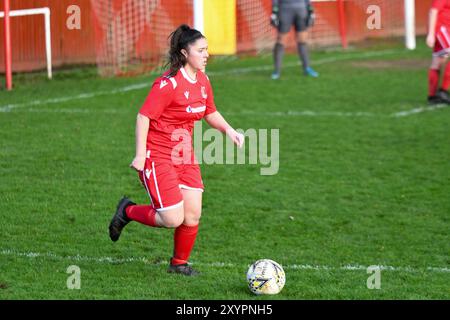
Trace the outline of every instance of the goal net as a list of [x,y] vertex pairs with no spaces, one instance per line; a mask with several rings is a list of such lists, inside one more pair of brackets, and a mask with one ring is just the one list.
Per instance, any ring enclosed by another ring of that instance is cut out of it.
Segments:
[[[379,38],[397,36],[403,36],[405,32],[404,7],[404,0],[342,0],[342,13],[340,17],[339,2],[335,0],[312,0],[316,16],[315,24],[309,31],[309,38],[311,45],[317,47],[341,45],[343,40],[340,31],[343,23],[345,29],[347,42],[356,42],[371,38]],[[238,51],[254,51],[259,52],[272,49],[276,34],[276,30],[268,23],[271,12],[271,0],[238,0],[237,21]],[[289,44],[294,47],[294,30],[291,31]]]
[[[119,75],[139,73],[153,69],[162,65],[168,50],[168,36],[178,26],[183,23],[194,26],[194,0],[91,0],[95,24],[97,61],[101,75]],[[342,32],[344,31],[346,39],[350,43],[372,38],[379,38],[405,35],[404,0],[343,0],[342,2],[334,0],[313,0],[316,14],[315,26],[309,30],[310,43],[313,47],[340,46],[343,42]],[[256,53],[269,52],[273,47],[277,32],[270,24],[271,0],[236,0],[236,19],[231,22],[236,24],[236,53],[251,52]],[[293,48],[296,42],[289,41]],[[289,36],[294,40],[294,32]],[[220,13],[220,6],[215,5]]]
[[179,25],[184,23],[193,25],[193,13],[192,0],[91,0],[94,17],[96,40],[97,63],[101,75],[117,75],[141,73],[160,66],[165,57],[168,47],[168,36]]

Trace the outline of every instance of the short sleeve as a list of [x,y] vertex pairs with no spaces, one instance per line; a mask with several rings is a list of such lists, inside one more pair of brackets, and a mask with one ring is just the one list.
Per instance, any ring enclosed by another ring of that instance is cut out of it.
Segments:
[[207,96],[206,103],[206,107],[205,116],[209,114],[213,113],[217,111],[216,106],[214,101],[214,97],[212,87],[210,83],[208,78],[206,77],[207,78],[206,85]]
[[163,77],[158,79],[154,82],[150,91],[144,103],[139,112],[141,114],[153,120],[157,120],[161,115],[166,107],[171,103],[174,95],[175,89],[174,81],[169,78]]
[[447,1],[448,0],[433,0],[432,5],[431,7],[438,10],[442,10],[444,8]]

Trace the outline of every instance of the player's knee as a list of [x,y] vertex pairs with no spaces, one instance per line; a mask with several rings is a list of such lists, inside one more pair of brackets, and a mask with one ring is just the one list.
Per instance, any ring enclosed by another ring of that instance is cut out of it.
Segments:
[[302,31],[297,33],[296,38],[297,42],[304,43],[306,43],[308,39],[308,35],[307,31]]
[[431,69],[435,69],[437,70],[442,68],[445,64],[448,58],[449,57],[444,56],[442,57],[437,57],[433,58],[431,66]]
[[439,58],[437,57],[433,57],[430,67],[430,69],[437,70],[441,69],[440,68],[441,63]]
[[183,217],[179,216],[173,216],[175,217],[171,217],[164,220],[164,223],[166,228],[176,228],[182,224],[183,222]]
[[277,36],[277,40],[276,42],[283,45],[284,46],[288,45],[287,44],[287,36],[284,34],[280,33],[279,32]]
[[171,210],[164,212],[160,215],[163,223],[163,226],[167,228],[176,228],[182,224],[184,220],[183,207]]
[[201,217],[201,210],[194,210],[196,211],[186,212],[185,213],[184,222],[182,222],[186,225],[191,226],[198,225],[200,221]]

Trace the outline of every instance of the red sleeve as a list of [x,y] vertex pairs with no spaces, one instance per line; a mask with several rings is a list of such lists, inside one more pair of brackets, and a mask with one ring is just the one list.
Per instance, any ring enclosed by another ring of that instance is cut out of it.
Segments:
[[209,81],[209,78],[205,75],[207,79],[206,80],[206,89],[207,93],[206,106],[205,116],[209,114],[213,113],[217,111],[216,106],[214,101],[214,97],[212,87]]
[[432,5],[431,7],[440,11],[441,10],[445,7],[447,0],[433,0]]
[[144,103],[139,112],[141,114],[153,120],[157,120],[163,112],[166,107],[171,103],[174,95],[175,90],[174,86],[172,82],[169,78],[161,77],[156,80],[153,84],[151,89]]

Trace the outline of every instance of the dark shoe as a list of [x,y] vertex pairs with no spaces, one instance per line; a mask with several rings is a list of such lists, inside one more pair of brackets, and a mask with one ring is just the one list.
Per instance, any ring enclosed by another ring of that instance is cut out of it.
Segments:
[[175,265],[170,265],[167,271],[169,273],[175,273],[182,274],[188,276],[197,276],[201,273],[195,270],[189,265],[186,263],[187,264]]
[[445,103],[450,104],[450,97],[449,93],[445,90],[441,89],[440,88],[436,94],[436,96],[442,100],[444,104]]
[[436,95],[434,96],[429,96],[428,99],[428,104],[430,105],[434,105],[446,103],[438,96]]
[[135,205],[135,203],[131,201],[126,197],[123,197],[119,202],[115,213],[110,223],[109,228],[109,233],[111,240],[115,242],[119,239],[122,230],[131,220],[126,216],[125,209],[130,205]]

